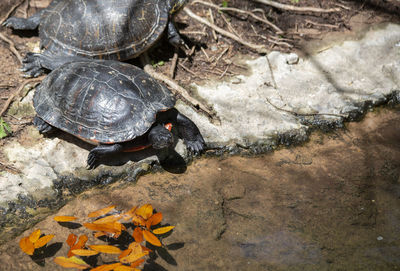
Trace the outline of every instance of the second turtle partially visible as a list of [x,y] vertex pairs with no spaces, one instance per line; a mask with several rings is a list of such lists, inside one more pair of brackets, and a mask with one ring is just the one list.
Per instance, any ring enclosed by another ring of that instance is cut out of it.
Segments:
[[12,17],[5,21],[3,25],[15,29],[26,30],[39,28],[39,34],[41,42],[40,48],[45,50],[42,54],[29,52],[24,60],[23,70],[27,76],[39,76],[44,69],[53,70],[65,63],[81,57],[105,59],[126,60],[138,56],[154,44],[167,28],[169,42],[177,47],[183,47],[184,43],[170,18],[189,0],[83,0],[79,1],[73,0],[53,0],[49,6],[28,19]]

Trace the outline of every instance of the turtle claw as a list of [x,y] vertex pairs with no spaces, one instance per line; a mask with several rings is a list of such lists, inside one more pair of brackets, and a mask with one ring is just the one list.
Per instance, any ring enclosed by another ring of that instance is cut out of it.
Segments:
[[27,77],[27,78],[40,76],[44,71],[42,67],[41,68],[40,60],[41,54],[34,53],[28,52],[25,57],[22,61],[23,65],[20,69],[20,71],[24,72],[24,73],[23,77]]
[[203,139],[204,138],[198,138],[197,140],[193,141],[186,141],[187,148],[193,153],[196,155],[200,154],[204,149],[205,147],[205,143]]

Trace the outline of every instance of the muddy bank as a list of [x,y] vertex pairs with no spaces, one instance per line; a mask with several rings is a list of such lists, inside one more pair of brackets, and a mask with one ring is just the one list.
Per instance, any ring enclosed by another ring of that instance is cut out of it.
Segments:
[[[164,222],[176,226],[174,232],[163,241],[170,247],[167,254],[157,250],[144,270],[371,270],[394,270],[400,267],[400,125],[400,108],[390,110],[383,109],[370,113],[360,122],[347,124],[345,129],[328,134],[314,133],[308,143],[295,148],[282,149],[270,154],[254,157],[206,158],[194,161],[184,174],[156,173],[141,177],[136,184],[116,183],[102,190],[98,189],[86,192],[62,208],[56,215],[69,214],[84,217],[91,211],[113,203],[124,209],[136,204],[151,203],[164,214]],[[19,250],[17,238],[2,246],[0,262],[4,270],[37,270],[42,269]],[[59,226],[49,217],[35,226],[48,233],[56,233],[55,242],[64,242],[70,230],[77,234],[87,233],[83,228],[71,230]],[[53,262],[47,258],[45,270],[58,270]],[[55,255],[64,255],[68,249],[65,243]]]

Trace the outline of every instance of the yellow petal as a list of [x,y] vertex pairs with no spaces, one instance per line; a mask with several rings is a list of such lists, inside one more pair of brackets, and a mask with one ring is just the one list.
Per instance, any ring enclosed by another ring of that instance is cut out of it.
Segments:
[[153,231],[154,234],[160,234],[158,235],[166,233],[170,231],[174,228],[176,227],[174,226],[166,226],[164,227],[158,228],[154,230]]
[[68,222],[73,221],[77,219],[77,217],[71,216],[57,216],[53,218],[55,219],[54,220],[58,222]]
[[56,257],[54,260],[55,263],[63,267],[70,268],[74,268],[82,270],[89,268],[91,266],[79,258],[73,256],[69,258],[63,257]]
[[49,235],[46,235],[38,239],[34,244],[34,248],[38,248],[42,247],[48,243],[54,236],[53,234]]
[[94,250],[99,252],[111,254],[120,254],[122,251],[117,247],[109,245],[90,245],[89,247]]
[[39,238],[41,234],[41,233],[40,229],[38,229],[36,230],[30,234],[29,238],[30,242],[35,243]]

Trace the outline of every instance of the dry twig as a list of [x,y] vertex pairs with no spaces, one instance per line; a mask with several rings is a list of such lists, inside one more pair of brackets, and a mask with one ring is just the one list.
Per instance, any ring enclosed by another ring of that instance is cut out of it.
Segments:
[[291,5],[283,4],[274,1],[268,0],[251,0],[257,2],[274,7],[278,9],[293,11],[298,12],[311,12],[326,13],[337,12],[341,10],[340,8],[323,9],[311,7],[299,7]]
[[205,19],[193,13],[189,8],[185,7],[183,9],[189,16],[197,21],[206,25],[215,30],[221,34],[230,38],[254,50],[259,53],[266,53],[268,52],[267,48],[263,45],[253,44],[242,39],[230,32],[226,31],[223,29],[211,23]]
[[32,78],[25,81],[16,89],[8,99],[3,106],[2,110],[0,112],[0,118],[5,113],[12,102],[16,97],[20,95],[21,92],[27,84],[32,83],[37,83],[41,81],[44,77],[45,76],[37,78]]
[[163,82],[169,86],[171,90],[174,94],[179,96],[196,110],[199,110],[205,114],[209,119],[215,121],[219,118],[206,106],[194,98],[189,95],[188,91],[177,84],[177,83],[166,76],[162,74],[155,71],[150,62],[148,55],[145,53],[140,56],[140,58],[142,63],[145,71],[147,73],[154,78]]
[[175,71],[178,59],[178,53],[176,49],[175,52],[171,61],[171,65],[169,73],[170,78],[174,78]]
[[9,39],[1,33],[0,34],[0,38],[9,44],[9,48],[12,53],[16,56],[21,64],[22,64],[22,59],[23,59],[19,52],[18,51],[15,47],[15,45],[13,41]]
[[282,30],[274,24],[269,21],[266,19],[264,19],[256,15],[252,12],[239,9],[235,8],[227,7],[220,7],[217,5],[199,0],[197,0],[193,2],[193,4],[198,3],[215,8],[219,10],[220,11],[230,11],[238,13],[245,14],[259,21],[263,22],[273,28],[277,33],[277,34],[281,34],[285,32]]

